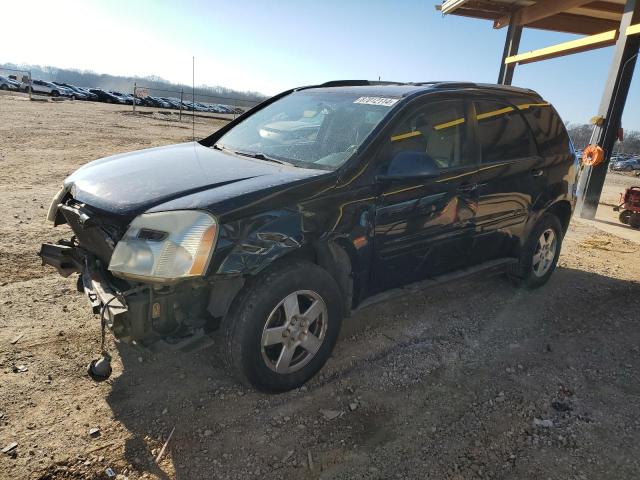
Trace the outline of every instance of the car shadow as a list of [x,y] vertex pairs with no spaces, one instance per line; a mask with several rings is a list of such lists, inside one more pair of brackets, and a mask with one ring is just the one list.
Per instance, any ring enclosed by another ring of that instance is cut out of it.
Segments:
[[[283,437],[272,438],[289,418],[309,412],[316,414],[325,402],[329,403],[345,377],[356,384],[386,348],[403,347],[396,333],[387,335],[389,329],[411,332],[426,319],[437,327],[467,314],[476,320],[480,333],[470,343],[490,342],[484,336],[498,335],[511,325],[530,340],[545,345],[551,337],[556,344],[590,345],[599,334],[603,320],[598,312],[575,319],[572,312],[584,312],[586,302],[595,302],[607,310],[608,315],[631,319],[639,304],[620,299],[640,299],[639,283],[570,268],[559,268],[544,288],[531,291],[519,289],[501,277],[468,280],[412,293],[360,311],[345,321],[338,345],[330,362],[333,375],[318,374],[306,388],[279,395],[266,395],[241,386],[224,368],[217,337],[214,346],[195,353],[150,354],[124,345],[118,346],[123,372],[113,379],[107,400],[114,416],[130,433],[124,453],[129,468],[164,478],[203,478],[226,477],[259,478],[296,475],[302,478],[318,478],[309,471],[291,467],[283,458],[298,445],[308,445],[310,441],[304,428],[290,425]],[[357,336],[366,330],[387,337],[384,345],[369,343],[374,336],[352,341],[350,337]],[[157,465],[154,459],[173,427],[175,431],[163,460]],[[554,358],[538,351],[529,353],[537,362],[553,362]],[[495,359],[480,359],[485,369],[493,370]],[[363,359],[353,354],[357,349],[366,351],[369,356]],[[315,442],[322,446],[326,438],[320,436]],[[462,368],[453,364],[445,368]],[[470,384],[466,388],[481,388]]]

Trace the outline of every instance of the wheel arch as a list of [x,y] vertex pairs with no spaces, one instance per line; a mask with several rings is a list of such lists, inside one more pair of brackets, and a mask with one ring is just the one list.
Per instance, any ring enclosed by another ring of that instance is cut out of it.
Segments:
[[566,200],[559,200],[548,207],[545,212],[555,215],[560,221],[563,228],[563,235],[567,232],[572,213],[572,208],[570,202]]

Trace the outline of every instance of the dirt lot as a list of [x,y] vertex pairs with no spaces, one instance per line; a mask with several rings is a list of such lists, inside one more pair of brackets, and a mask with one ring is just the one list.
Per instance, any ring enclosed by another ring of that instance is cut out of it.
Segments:
[[[223,371],[216,348],[166,358],[115,345],[114,376],[104,384],[93,384],[85,374],[85,364],[98,353],[99,326],[82,295],[75,291],[75,282],[40,266],[35,253],[43,240],[56,240],[67,232],[52,229],[43,219],[50,200],[66,175],[89,160],[109,154],[191,139],[191,126],[158,117],[135,117],[118,107],[82,103],[38,104],[4,94],[0,99],[0,189],[5,213],[0,228],[0,449],[16,441],[18,447],[0,455],[0,479],[107,478],[108,467],[123,478],[243,479],[247,478],[372,479],[405,478],[631,479],[640,477],[640,245],[600,232],[592,226],[574,222],[566,238],[559,268],[547,286],[534,292],[520,291],[501,278],[476,280],[420,292],[358,313],[346,322],[335,353],[321,374],[300,390],[272,397],[244,389]],[[173,427],[176,431],[160,464],[153,460]],[[196,137],[216,128],[214,121],[197,121]]]

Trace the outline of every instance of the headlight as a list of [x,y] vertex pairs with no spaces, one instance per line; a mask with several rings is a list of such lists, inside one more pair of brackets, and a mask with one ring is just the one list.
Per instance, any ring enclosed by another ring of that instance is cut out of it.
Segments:
[[214,217],[204,212],[187,210],[142,214],[134,219],[123,238],[117,243],[108,268],[115,275],[125,278],[153,282],[166,283],[189,277],[201,276],[205,274],[211,258],[217,235],[217,223]]
[[58,207],[67,192],[67,188],[63,186],[56,194],[53,198],[47,213],[47,220],[51,222],[55,222],[56,214],[57,216]]

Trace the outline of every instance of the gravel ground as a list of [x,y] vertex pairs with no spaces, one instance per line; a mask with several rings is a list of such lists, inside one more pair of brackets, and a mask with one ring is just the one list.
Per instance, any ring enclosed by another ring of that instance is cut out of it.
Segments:
[[[75,102],[41,104],[2,94],[0,103],[0,191],[8,212],[0,228],[0,448],[18,446],[0,454],[0,479],[108,479],[108,468],[122,478],[242,479],[251,478],[367,479],[409,478],[628,479],[640,477],[640,314],[640,245],[573,223],[565,240],[559,268],[546,287],[532,292],[519,290],[500,277],[462,282],[422,291],[356,313],[346,321],[337,348],[323,371],[301,390],[271,396],[244,389],[222,369],[217,346],[193,354],[156,355],[113,344],[115,373],[107,383],[95,384],[85,376],[85,365],[99,350],[99,324],[73,282],[40,265],[35,253],[43,240],[56,240],[67,233],[44,223],[45,208],[65,176],[86,161],[114,153],[191,139],[191,126],[156,116],[134,116],[119,107]],[[203,136],[220,124],[198,119],[195,136]],[[167,451],[158,463],[154,459],[175,427]]]

